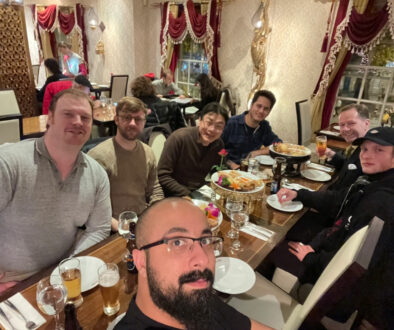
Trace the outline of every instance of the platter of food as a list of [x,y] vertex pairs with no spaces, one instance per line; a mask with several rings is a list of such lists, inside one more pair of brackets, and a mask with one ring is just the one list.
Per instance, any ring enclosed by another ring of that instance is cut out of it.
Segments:
[[206,214],[208,222],[210,226],[212,231],[217,229],[221,224],[223,220],[223,216],[219,208],[214,205],[213,204],[206,201],[197,199],[193,199],[192,202],[197,206]]
[[301,157],[310,156],[312,151],[304,146],[288,143],[278,143],[270,146],[269,149],[279,155],[289,157]]
[[239,192],[240,193],[253,193],[258,192],[264,189],[264,184],[263,180],[252,174],[247,172],[231,170],[226,170],[222,171],[216,172],[211,177],[213,183],[217,186],[226,190]]

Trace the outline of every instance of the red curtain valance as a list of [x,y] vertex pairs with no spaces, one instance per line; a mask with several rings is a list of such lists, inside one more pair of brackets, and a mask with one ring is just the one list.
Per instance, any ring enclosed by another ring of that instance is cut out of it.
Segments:
[[56,5],[50,5],[44,10],[40,12],[37,12],[37,20],[42,29],[47,30],[51,30],[56,20]]
[[73,10],[70,14],[65,14],[58,10],[57,5],[51,5],[42,11],[37,12],[37,22],[42,29],[46,31],[52,31],[57,27],[56,20],[57,18],[59,27],[63,33],[67,35],[74,29],[75,23],[75,14]]

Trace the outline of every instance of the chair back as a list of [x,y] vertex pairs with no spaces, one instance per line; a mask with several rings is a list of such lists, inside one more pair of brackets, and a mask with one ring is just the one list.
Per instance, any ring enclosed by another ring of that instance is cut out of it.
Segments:
[[37,86],[38,81],[40,68],[40,64],[34,64],[33,66],[32,64],[32,69],[35,83]]
[[309,145],[311,141],[312,137],[312,128],[311,124],[312,116],[311,111],[310,100],[308,99],[295,102],[297,120],[298,132],[298,145]]
[[227,110],[231,116],[235,115],[236,113],[236,106],[235,102],[233,102],[231,91],[229,88],[224,88],[219,92],[218,96],[218,100],[219,104]]
[[374,217],[368,226],[363,227],[351,236],[343,245],[335,255],[323,272],[309,294],[303,305],[298,305],[286,322],[285,329],[298,329],[302,323],[302,328],[315,328],[325,314],[344,297],[349,293],[363,274],[367,270],[384,225],[383,221],[377,217]]
[[127,95],[127,87],[129,76],[130,75],[112,75],[111,78],[110,93],[110,99],[111,97],[113,102],[117,102],[123,97]]
[[166,140],[166,138],[162,131],[153,131],[150,137],[149,141],[149,145],[152,149],[155,156],[156,161],[156,165],[157,165],[161,156]]
[[20,112],[19,107],[15,95],[14,90],[0,90],[0,143],[11,142],[16,142],[22,140],[22,116]]

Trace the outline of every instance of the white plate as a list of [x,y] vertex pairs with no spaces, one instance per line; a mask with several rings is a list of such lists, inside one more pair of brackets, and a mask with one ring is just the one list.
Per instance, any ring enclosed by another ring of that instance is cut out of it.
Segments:
[[312,169],[301,170],[301,175],[306,178],[313,181],[325,182],[331,180],[331,176],[328,173]]
[[232,294],[240,294],[245,292],[252,288],[255,282],[256,278],[255,274],[252,268],[245,262],[239,259],[230,257],[220,257],[216,259],[215,275],[215,279],[213,284],[213,288],[218,291],[225,293]]
[[271,156],[267,155],[260,155],[255,157],[255,159],[261,164],[270,166],[274,164],[275,161]]
[[119,315],[112,321],[111,321],[107,328],[107,330],[113,330],[114,328],[120,321],[125,315],[127,313],[123,313]]
[[[84,292],[90,290],[98,285],[98,269],[101,265],[105,264],[104,261],[98,258],[90,256],[82,256],[76,258],[80,260],[81,276],[81,291]],[[59,271],[59,267],[56,267],[53,271],[51,275],[60,275]]]
[[[211,181],[217,186],[223,189],[231,191],[235,191],[232,189],[228,189],[217,184],[216,182],[218,181],[219,177],[218,172],[215,172],[211,177]],[[241,173],[243,178],[244,177],[249,178],[253,180],[260,180],[257,176],[253,175],[250,173],[242,171],[238,171],[238,173]],[[263,184],[255,189],[249,191],[245,191],[241,192],[242,191],[237,191],[237,193],[254,193],[262,190],[263,188],[264,190],[264,183],[261,183]],[[225,170],[223,171],[219,171],[222,172],[229,172],[233,170]]]
[[338,125],[336,125],[332,127],[334,128],[334,129],[339,131],[340,130],[340,126]]
[[[221,224],[223,220],[223,216],[221,211],[219,209],[219,214],[217,220],[218,220],[218,224],[210,229],[213,231],[216,230]],[[210,202],[202,200],[194,199],[192,201],[195,205],[199,207],[200,205],[204,204],[208,205]]]
[[267,197],[267,203],[272,207],[278,210],[285,212],[296,212],[302,209],[303,208],[303,204],[302,203],[298,201],[293,202],[288,202],[284,204],[282,204],[279,202],[276,194],[274,194]]
[[103,84],[99,84],[98,87],[101,88],[109,88],[109,85]]

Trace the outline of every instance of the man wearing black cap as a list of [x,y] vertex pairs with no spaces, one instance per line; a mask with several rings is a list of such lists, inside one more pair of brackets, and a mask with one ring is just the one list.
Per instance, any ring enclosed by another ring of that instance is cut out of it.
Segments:
[[[358,230],[369,223],[374,216],[381,218],[385,223],[385,227],[369,269],[375,278],[380,284],[389,283],[392,291],[393,278],[391,274],[394,264],[393,238],[394,196],[394,128],[384,127],[370,129],[365,136],[354,141],[354,145],[360,145],[360,161],[364,176],[360,176],[350,188],[341,192],[326,191],[322,192],[312,192],[302,189],[298,191],[283,188],[277,193],[280,203],[293,200],[301,201],[305,205],[316,209],[322,214],[326,214],[335,219],[335,223],[329,228],[322,231],[309,242],[284,242],[271,254],[268,262],[272,265],[286,270],[299,278],[301,282],[314,283],[331,259],[347,239]],[[385,295],[385,297],[377,297],[382,305],[390,305],[387,299],[393,299],[393,295]],[[384,315],[379,315],[385,312],[375,305],[375,314],[387,322]],[[380,290],[369,288],[368,292],[371,297]],[[264,265],[264,275],[268,275],[269,271],[267,265]],[[379,326],[379,321],[373,317],[373,321]],[[370,305],[373,301],[369,299]]]
[[89,81],[86,77],[82,75],[78,75],[72,80],[62,80],[50,83],[47,87],[45,91],[43,102],[43,110],[42,114],[48,114],[50,103],[54,95],[63,90],[71,88],[80,90],[86,94],[89,95],[93,88]]

